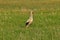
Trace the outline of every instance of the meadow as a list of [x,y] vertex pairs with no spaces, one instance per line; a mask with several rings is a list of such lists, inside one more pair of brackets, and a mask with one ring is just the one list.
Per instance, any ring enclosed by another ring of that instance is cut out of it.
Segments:
[[[0,40],[60,40],[60,1],[58,0],[0,0]],[[33,14],[34,19],[33,23],[28,27],[30,28],[26,28],[25,25],[26,21],[29,17],[29,10],[28,12],[29,9],[34,10],[34,16]]]

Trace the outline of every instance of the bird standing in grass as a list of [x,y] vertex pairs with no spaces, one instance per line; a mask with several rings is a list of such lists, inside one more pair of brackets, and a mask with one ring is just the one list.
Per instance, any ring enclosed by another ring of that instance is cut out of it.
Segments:
[[30,12],[30,17],[29,18],[26,22],[26,27],[30,27],[29,26],[33,21],[33,11]]

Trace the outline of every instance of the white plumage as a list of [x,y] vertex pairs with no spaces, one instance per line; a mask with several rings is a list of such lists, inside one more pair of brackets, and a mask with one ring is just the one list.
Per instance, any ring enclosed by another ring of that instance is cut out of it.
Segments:
[[29,26],[33,21],[33,11],[30,12],[30,17],[29,18],[26,22],[26,27],[30,27]]

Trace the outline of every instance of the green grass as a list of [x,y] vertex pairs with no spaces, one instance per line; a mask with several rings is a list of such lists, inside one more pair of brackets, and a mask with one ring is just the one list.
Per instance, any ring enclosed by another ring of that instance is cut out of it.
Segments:
[[[60,40],[60,1],[57,0],[56,2],[56,0],[54,1],[51,0],[51,2],[46,0],[47,1],[43,0],[42,2],[42,0],[38,0],[37,2],[37,0],[35,1],[33,0],[31,4],[31,1],[30,0],[22,1],[20,0],[16,1],[18,0],[14,1],[16,0],[11,0],[10,2],[8,0],[0,2],[0,40]],[[29,28],[27,28],[25,27],[25,23],[29,16],[29,11],[21,11],[21,8],[34,9],[32,10],[36,9],[34,12],[34,20],[32,24],[31,24]]]

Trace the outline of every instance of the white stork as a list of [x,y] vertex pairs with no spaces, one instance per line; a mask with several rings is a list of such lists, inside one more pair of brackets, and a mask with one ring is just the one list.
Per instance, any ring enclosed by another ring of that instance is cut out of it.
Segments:
[[29,26],[33,21],[33,11],[30,12],[30,17],[29,18],[26,22],[26,27],[30,27]]

